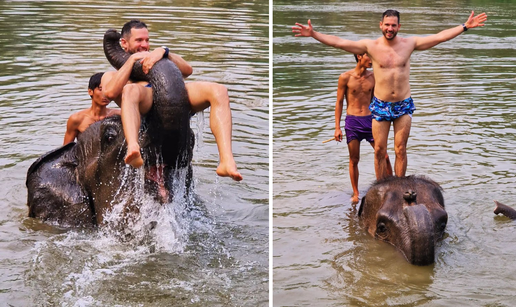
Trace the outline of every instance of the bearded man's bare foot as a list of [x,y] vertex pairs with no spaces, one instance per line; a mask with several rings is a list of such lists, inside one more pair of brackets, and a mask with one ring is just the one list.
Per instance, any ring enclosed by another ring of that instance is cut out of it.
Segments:
[[217,168],[216,172],[218,176],[225,177],[230,177],[234,180],[237,181],[241,181],[243,178],[241,174],[238,171],[235,163],[223,163],[221,162]]
[[357,194],[353,194],[350,200],[352,204],[357,204],[359,201],[359,196]]
[[136,147],[134,148],[128,149],[127,155],[126,156],[124,160],[125,163],[130,165],[135,168],[138,168],[142,166],[143,164],[143,160],[140,153],[139,146],[137,149]]

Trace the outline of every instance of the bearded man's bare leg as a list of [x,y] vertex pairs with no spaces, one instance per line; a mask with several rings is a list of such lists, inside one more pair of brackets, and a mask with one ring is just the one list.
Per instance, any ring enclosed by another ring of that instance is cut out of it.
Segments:
[[387,177],[393,176],[392,164],[391,164],[389,156],[386,153],[386,167]]
[[407,165],[407,154],[406,149],[411,127],[411,117],[408,115],[404,115],[394,120],[393,124],[394,128],[394,144],[396,157],[394,170],[397,177],[404,177],[406,173]]
[[[387,172],[386,176],[388,177],[393,176],[392,165],[390,161],[390,159],[387,153],[386,154],[385,158],[386,160],[386,172]],[[371,142],[373,143],[370,143],[373,149],[375,148],[375,142]]]
[[188,82],[186,86],[191,107],[193,112],[199,112],[211,106],[210,117],[210,127],[215,138],[219,152],[220,162],[217,168],[216,172],[219,176],[230,177],[234,180],[239,181],[243,179],[242,175],[238,171],[232,152],[232,121],[231,112],[229,104],[229,98],[226,87],[217,83],[207,82]]
[[374,149],[375,153],[374,158],[375,172],[377,180],[380,180],[384,178],[388,177],[388,173],[387,160],[386,158],[387,154],[387,146],[388,136],[390,128],[391,122],[389,121],[378,121],[373,118],[372,125],[372,132],[374,140]]
[[144,161],[141,156],[139,143],[138,142],[138,134],[141,122],[141,114],[146,114],[150,109],[152,105],[152,89],[143,86],[139,84],[128,84],[124,86],[122,93],[121,106],[121,113],[123,129],[127,144],[127,153],[124,162],[135,168],[138,168],[142,166]]

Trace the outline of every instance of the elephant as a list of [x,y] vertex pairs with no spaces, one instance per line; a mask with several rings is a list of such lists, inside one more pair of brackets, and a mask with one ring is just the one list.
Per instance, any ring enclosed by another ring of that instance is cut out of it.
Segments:
[[508,206],[497,201],[494,201],[496,205],[494,212],[496,215],[500,214],[500,213],[505,216],[508,217],[513,220],[516,220],[516,210]]
[[429,265],[435,262],[435,247],[438,241],[442,239],[447,224],[448,216],[444,206],[444,200],[441,186],[430,179],[423,176],[398,177],[392,176],[373,183],[361,201],[358,213],[359,219],[366,231],[376,239],[389,243],[398,249],[410,264],[422,266]]
[[[104,225],[106,214],[122,197],[126,203],[125,212],[138,212],[138,189],[142,190],[137,181],[143,182],[143,191],[162,203],[170,201],[173,196],[173,186],[179,182],[183,184],[188,193],[192,184],[192,168],[191,163],[195,139],[190,124],[190,107],[185,85],[180,71],[174,63],[167,59],[160,59],[147,74],[143,74],[141,62],[135,63],[131,73],[131,80],[143,80],[151,83],[153,91],[153,107],[143,118],[139,133],[139,142],[144,160],[143,173],[126,165],[123,161],[127,150],[120,116],[109,117],[93,124],[77,137],[77,142],[68,144],[44,154],[31,165],[27,173],[27,180],[29,216],[63,226],[80,227]],[[119,45],[120,34],[111,28],[104,34],[104,52],[110,63],[118,70],[130,57]]]

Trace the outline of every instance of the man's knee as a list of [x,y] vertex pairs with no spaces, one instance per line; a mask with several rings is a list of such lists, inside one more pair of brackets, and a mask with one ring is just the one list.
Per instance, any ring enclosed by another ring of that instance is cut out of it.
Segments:
[[356,156],[350,156],[350,159],[349,160],[351,165],[355,166],[358,165],[359,161],[360,161],[360,157]]
[[135,105],[138,109],[141,114],[145,114],[149,111],[152,106],[153,101],[152,100],[152,90],[143,86],[139,84],[126,84],[122,91],[122,105],[126,104],[127,105]]
[[400,144],[402,145],[396,145],[395,148],[395,153],[397,157],[401,157],[406,156],[406,145],[404,144]]
[[135,84],[127,84],[123,87],[122,92],[122,98],[136,98],[140,96],[140,92],[139,85]]
[[374,150],[375,154],[375,156],[379,157],[382,156],[381,158],[385,158],[385,157],[387,154],[387,146],[386,144],[382,144],[378,142],[375,142]]
[[212,95],[216,98],[214,102],[220,104],[229,105],[229,99],[227,87],[221,84],[216,83],[212,83]]

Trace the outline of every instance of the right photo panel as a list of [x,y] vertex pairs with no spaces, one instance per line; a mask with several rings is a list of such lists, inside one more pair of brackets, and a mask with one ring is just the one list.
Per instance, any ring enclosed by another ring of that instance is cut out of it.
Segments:
[[302,1],[273,0],[273,244],[273,306],[511,306],[516,293],[516,209],[516,26],[516,5],[507,1],[408,1],[389,3],[382,1]]

